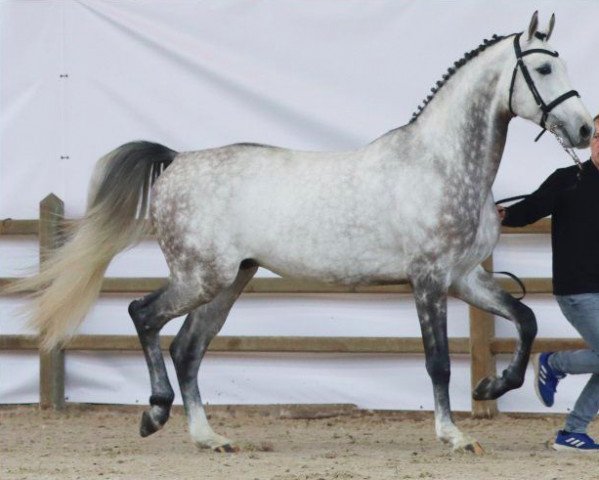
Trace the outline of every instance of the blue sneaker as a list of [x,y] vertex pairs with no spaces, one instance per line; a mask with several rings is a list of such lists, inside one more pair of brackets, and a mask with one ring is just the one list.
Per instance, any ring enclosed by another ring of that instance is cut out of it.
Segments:
[[552,448],[558,451],[575,451],[584,453],[599,452],[599,444],[595,443],[595,441],[585,433],[571,433],[561,429],[558,433]]
[[565,377],[565,374],[558,372],[549,365],[548,360],[552,352],[545,352],[533,356],[532,360],[535,373],[535,390],[540,400],[545,406],[550,407],[554,404],[554,398],[559,381]]

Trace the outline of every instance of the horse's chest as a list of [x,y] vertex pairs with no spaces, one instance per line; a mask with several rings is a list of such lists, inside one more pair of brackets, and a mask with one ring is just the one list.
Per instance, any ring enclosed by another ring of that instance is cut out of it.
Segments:
[[468,267],[478,264],[487,258],[492,252],[498,240],[500,231],[500,222],[494,206],[491,201],[490,206],[484,208],[479,218],[475,223],[473,234],[468,235],[469,241],[464,241],[462,247],[462,259],[461,263]]
[[462,209],[463,205],[448,205],[447,211],[442,214],[435,228],[429,230],[426,241],[419,244],[414,250],[412,256],[417,259],[421,255],[438,259],[442,263],[450,267],[469,268],[487,258],[496,244],[499,232],[499,223],[495,209],[491,201],[491,206],[467,208]]

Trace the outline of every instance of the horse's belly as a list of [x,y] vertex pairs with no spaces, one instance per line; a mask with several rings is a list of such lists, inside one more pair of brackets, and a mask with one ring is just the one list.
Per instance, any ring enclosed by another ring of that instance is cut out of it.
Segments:
[[398,282],[406,278],[405,267],[400,258],[380,258],[364,256],[360,258],[353,257],[331,256],[324,258],[315,257],[307,258],[293,258],[286,256],[269,255],[264,258],[257,258],[260,265],[281,276],[316,280],[325,282],[349,285],[368,284],[385,284]]

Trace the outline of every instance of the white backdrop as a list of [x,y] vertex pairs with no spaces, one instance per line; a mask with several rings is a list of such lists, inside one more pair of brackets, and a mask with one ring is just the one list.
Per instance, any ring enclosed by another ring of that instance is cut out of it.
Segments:
[[[494,33],[507,34],[525,29],[534,10],[540,6],[542,26],[555,11],[557,22],[552,43],[567,61],[572,82],[593,114],[599,109],[599,93],[591,87],[597,80],[594,55],[599,4],[585,1],[422,2],[390,0],[212,1],[5,1],[0,4],[0,217],[36,218],[39,200],[52,191],[65,201],[67,217],[83,213],[88,180],[96,159],[119,144],[135,139],[155,140],[177,150],[200,149],[244,140],[311,150],[354,149],[393,128],[405,123],[449,65]],[[207,403],[353,403],[366,408],[432,409],[432,393],[422,357],[361,355],[247,355],[208,354],[200,372],[201,387]],[[301,335],[420,336],[412,297],[392,295],[326,295],[266,297],[258,295],[241,297],[222,333],[226,335]],[[67,396],[71,402],[144,403],[151,392],[142,353],[127,355],[70,353],[67,357]],[[572,163],[548,134],[536,145],[532,141],[539,129],[517,118],[512,122],[503,162],[493,191],[497,198],[530,192],[554,169]],[[550,276],[550,254],[548,238],[513,236],[502,239],[494,257],[497,269],[509,269],[522,276]],[[5,352],[0,355],[0,403],[33,402],[38,398],[36,356]],[[81,333],[135,334],[126,312],[130,296],[103,295],[84,323]],[[164,276],[168,272],[157,246],[148,242],[117,257],[107,272],[111,276]],[[24,239],[0,239],[0,276],[16,275],[37,260],[36,242]],[[537,312],[540,336],[576,336],[562,317],[551,296],[530,296],[526,302]],[[470,409],[468,358],[453,357],[452,402],[456,410]],[[528,374],[526,386],[501,398],[500,409],[507,411],[541,411]],[[22,298],[0,298],[0,333],[23,333],[22,320],[14,314]],[[449,335],[468,336],[467,307],[459,301],[450,301]],[[566,411],[587,378],[568,377],[553,411]],[[497,325],[498,336],[515,336],[513,327],[500,319]],[[169,323],[163,332],[174,335],[181,319]]]

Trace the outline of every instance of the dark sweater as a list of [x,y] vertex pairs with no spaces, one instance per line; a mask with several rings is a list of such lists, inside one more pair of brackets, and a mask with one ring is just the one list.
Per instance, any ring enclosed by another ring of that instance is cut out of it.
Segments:
[[590,160],[585,162],[579,179],[576,178],[579,171],[577,165],[556,170],[541,186],[526,199],[507,208],[505,217],[501,224],[508,226],[517,227],[530,224],[548,215],[552,215],[553,285],[554,294],[559,295],[599,292],[599,171]]

